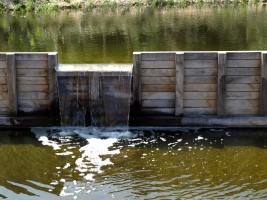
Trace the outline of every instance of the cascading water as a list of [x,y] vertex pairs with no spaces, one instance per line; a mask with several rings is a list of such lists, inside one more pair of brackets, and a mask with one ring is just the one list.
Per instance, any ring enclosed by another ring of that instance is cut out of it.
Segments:
[[62,126],[85,126],[90,125],[94,127],[127,127],[128,125],[130,108],[131,86],[132,65],[118,64],[100,64],[96,65],[80,64],[66,64],[57,66],[57,77],[59,101],[60,105],[61,122]]

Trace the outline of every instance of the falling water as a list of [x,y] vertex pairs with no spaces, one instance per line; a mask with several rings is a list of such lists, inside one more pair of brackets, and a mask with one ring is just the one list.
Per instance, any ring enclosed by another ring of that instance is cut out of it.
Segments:
[[100,64],[96,65],[80,64],[68,64],[66,65],[59,65],[57,69],[57,77],[59,100],[60,106],[61,122],[62,126],[85,126],[90,125],[94,127],[128,127],[130,105],[131,87],[131,77],[132,65],[125,65]]

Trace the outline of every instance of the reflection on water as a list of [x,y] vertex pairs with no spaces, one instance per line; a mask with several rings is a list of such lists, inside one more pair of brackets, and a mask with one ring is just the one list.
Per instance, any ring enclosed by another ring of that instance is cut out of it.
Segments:
[[101,199],[136,199],[180,199],[216,199],[220,198],[241,199],[263,199],[267,197],[267,173],[266,169],[267,163],[267,130],[241,130],[203,129],[151,130],[107,131],[90,128],[77,129],[41,128],[35,128],[30,131],[1,131],[0,146],[0,198],[21,199]]
[[0,47],[1,51],[42,51],[59,51],[59,63],[127,63],[132,62],[132,51],[190,51],[194,50],[203,51],[256,50],[267,50],[267,26],[265,26],[267,19],[266,5],[261,5],[241,6],[211,6],[198,7],[194,6],[182,9],[172,8],[167,8],[158,10],[144,9],[139,9],[108,11],[107,10],[96,12],[66,12],[43,14],[45,13],[20,15],[4,14],[0,15]]

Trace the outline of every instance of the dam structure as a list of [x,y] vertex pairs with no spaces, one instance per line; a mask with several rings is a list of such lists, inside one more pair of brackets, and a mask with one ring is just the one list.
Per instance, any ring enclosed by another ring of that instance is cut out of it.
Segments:
[[98,126],[102,127],[123,126],[151,126],[198,127],[266,127],[267,123],[267,63],[267,51],[229,51],[182,52],[133,52],[133,64],[59,64],[57,52],[32,52],[0,53],[0,127],[23,127],[46,126]]

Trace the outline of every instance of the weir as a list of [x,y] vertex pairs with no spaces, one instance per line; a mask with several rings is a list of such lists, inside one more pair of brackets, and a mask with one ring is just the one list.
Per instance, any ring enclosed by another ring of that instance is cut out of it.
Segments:
[[133,64],[58,64],[57,53],[52,52],[36,53],[0,53],[0,127],[15,127],[56,126],[60,125],[67,126],[91,126],[109,127],[128,126],[162,126],[185,127],[267,127],[267,52],[263,51],[231,52],[133,52]]

